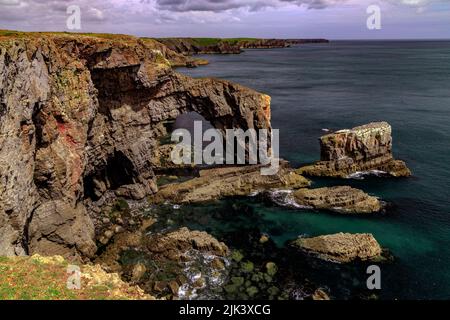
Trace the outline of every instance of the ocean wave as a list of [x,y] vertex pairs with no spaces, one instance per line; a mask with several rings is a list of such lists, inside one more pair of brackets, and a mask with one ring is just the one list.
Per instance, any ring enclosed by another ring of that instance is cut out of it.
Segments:
[[[227,270],[230,266],[230,262],[228,259],[205,252],[193,249],[185,253],[186,262],[184,262],[183,274],[186,278],[186,283],[181,286],[178,291],[178,298],[181,300],[193,300],[198,299],[202,300],[207,299],[218,299],[221,297],[214,292],[215,290],[223,286],[227,279]],[[211,267],[211,262],[216,259],[220,259],[226,268],[222,270],[217,270]]]

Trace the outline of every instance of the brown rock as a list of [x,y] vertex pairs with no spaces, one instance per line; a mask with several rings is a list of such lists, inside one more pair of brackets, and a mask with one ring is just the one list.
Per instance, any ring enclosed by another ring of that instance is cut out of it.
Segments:
[[66,259],[78,261],[87,256],[93,256],[96,250],[95,244],[93,240],[94,236],[94,227],[86,212],[85,208],[81,205],[76,206],[75,208],[62,201],[49,201],[40,206],[35,210],[28,230],[29,234],[29,246],[30,254],[34,254],[38,253],[45,256],[61,255]]
[[152,236],[148,241],[147,246],[148,250],[162,257],[177,261],[180,260],[182,255],[189,250],[194,249],[219,256],[227,256],[229,251],[228,248],[224,243],[220,242],[207,233],[198,231],[191,231],[185,227],[180,229],[166,234],[160,234]]
[[312,189],[300,189],[294,192],[294,197],[297,203],[303,206],[306,206],[321,210],[329,210],[346,214],[371,213],[379,212],[383,207],[381,202],[375,197],[369,195],[360,190],[345,186],[341,186],[337,187]]
[[154,284],[153,290],[160,293],[164,292],[164,289],[165,291],[168,285],[166,281],[156,281]]
[[261,166],[252,166],[230,167],[202,170],[199,177],[180,183],[171,184],[161,187],[160,191],[152,198],[153,202],[158,203],[162,203],[166,201],[170,201],[174,203],[181,203],[202,202],[210,200],[233,196],[246,196],[256,192],[274,188],[298,188],[305,187],[310,185],[310,181],[303,177],[297,174],[287,166],[287,163],[283,163],[278,173],[272,176],[264,176],[260,174]]
[[354,128],[350,130],[341,130],[331,134],[326,135],[320,138],[321,152],[321,161],[309,166],[302,167],[297,172],[301,174],[312,176],[324,176],[345,178],[353,175],[367,172],[378,173],[383,173],[395,177],[406,177],[412,175],[404,162],[393,158],[392,151],[392,128],[387,122],[380,122],[378,123],[372,123]]
[[137,263],[133,268],[132,272],[132,276],[131,280],[134,282],[138,282],[144,275],[146,273],[147,269],[145,265],[141,263]]
[[312,298],[313,300],[320,301],[327,301],[331,300],[329,296],[324,290],[319,288],[313,293]]
[[321,259],[339,263],[346,263],[358,260],[371,260],[381,258],[382,250],[379,244],[371,234],[359,234],[337,233],[339,234],[327,235],[311,238],[300,238],[294,241],[292,245],[302,251],[313,255]]
[[259,242],[260,244],[264,244],[268,242],[270,239],[267,235],[262,235],[260,238]]
[[173,51],[183,55],[204,54],[240,54],[243,50],[241,49],[260,49],[283,48],[291,46],[291,45],[309,43],[327,43],[329,40],[321,39],[253,39],[232,41],[223,39],[218,39],[214,42],[206,45],[194,38],[166,38],[157,40],[164,44]]
[[225,266],[223,262],[220,258],[216,258],[212,260],[211,264],[212,268],[216,269],[217,270],[222,270],[226,267]]
[[178,285],[177,281],[170,281],[168,285],[173,295],[178,296],[179,289],[179,285]]
[[163,122],[174,120],[179,114],[194,111],[202,115],[217,128],[270,128],[270,97],[226,81],[210,79],[193,79],[175,72],[171,66],[185,65],[192,60],[172,51],[158,41],[127,36],[114,36],[102,37],[62,34],[35,34],[0,36],[0,255],[22,255],[28,253],[58,254],[75,259],[92,257],[95,252],[93,223],[90,218],[100,214],[93,207],[108,205],[111,193],[133,199],[141,199],[158,191],[151,156],[158,143]]

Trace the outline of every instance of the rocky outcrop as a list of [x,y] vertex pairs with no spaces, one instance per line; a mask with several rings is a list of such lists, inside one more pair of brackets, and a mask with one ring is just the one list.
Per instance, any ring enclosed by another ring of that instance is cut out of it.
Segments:
[[198,231],[191,231],[187,228],[181,228],[181,229],[165,234],[157,234],[150,237],[147,241],[147,249],[152,253],[160,257],[163,257],[175,261],[180,261],[181,257],[191,250],[197,250],[203,252],[207,252],[213,255],[222,257],[227,256],[229,251],[227,246],[222,242],[220,242],[207,233]]
[[184,299],[198,296],[195,291],[220,286],[226,278],[225,264],[230,251],[226,245],[205,232],[190,230],[186,228],[182,228],[169,231],[155,228],[150,221],[144,222],[138,230],[125,232],[115,236],[112,244],[107,246],[100,256],[96,259],[96,263],[100,263],[110,272],[120,273],[123,279],[138,285],[148,293],[161,298],[170,299],[176,297]]
[[295,189],[309,186],[310,182],[290,169],[285,163],[275,175],[267,176],[261,175],[261,166],[252,166],[230,167],[201,170],[199,177],[183,182],[170,184],[162,187],[159,191],[151,200],[156,203],[163,203],[167,201],[174,203],[184,203],[203,202],[226,197],[239,196],[247,196],[253,193],[269,189],[282,188],[291,188]]
[[329,41],[325,39],[255,39],[251,40],[243,40],[238,42],[238,46],[242,49],[266,49],[281,48],[290,47],[294,45],[308,44],[315,43],[328,43]]
[[300,238],[293,242],[292,246],[303,252],[324,260],[340,263],[346,263],[354,261],[360,261],[375,260],[380,258],[382,253],[382,249],[372,234],[357,234],[339,233],[337,234],[320,236],[312,238]]
[[338,177],[342,178],[356,176],[363,174],[383,174],[395,177],[406,177],[412,175],[404,162],[400,160],[394,160],[392,152],[392,128],[387,122],[380,122],[378,123],[372,123],[351,129],[341,130],[331,134],[326,135],[320,138],[321,154],[321,161],[309,166],[301,167],[297,173],[312,176],[317,176]]
[[327,43],[330,41],[323,39],[222,39],[218,38],[214,39],[190,38],[163,38],[157,40],[162,43],[173,51],[186,56],[197,54],[238,54],[242,53],[243,49],[264,49],[283,48],[301,44],[312,43]]
[[379,212],[383,207],[381,201],[377,198],[369,195],[360,190],[345,186],[340,186],[338,187],[332,187],[313,189],[308,189],[304,188],[298,190],[293,193],[294,198],[297,203],[302,206],[309,207],[320,210],[329,210],[345,214],[353,214],[372,213]]
[[98,213],[85,210],[106,202],[111,191],[137,200],[158,191],[150,157],[160,137],[163,122],[175,119],[180,114],[191,111],[201,114],[217,128],[270,128],[270,97],[225,81],[209,79],[192,79],[174,72],[172,68],[177,62],[169,60],[185,59],[156,41],[124,36],[89,36],[58,34],[22,34],[18,36],[0,38],[0,255],[18,255],[42,252],[49,255],[61,254],[75,260],[93,256],[96,250],[93,235],[92,216]]
[[164,39],[157,39],[162,43],[173,51],[186,56],[197,54],[209,54],[213,53],[220,54],[238,54],[242,52],[241,48],[234,44],[227,42],[222,42],[218,38],[216,42],[209,44],[204,44],[195,39],[187,38],[166,38]]

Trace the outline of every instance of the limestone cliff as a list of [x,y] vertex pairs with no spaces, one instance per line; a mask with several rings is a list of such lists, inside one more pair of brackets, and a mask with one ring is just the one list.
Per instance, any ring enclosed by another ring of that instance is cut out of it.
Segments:
[[165,45],[173,51],[183,55],[204,54],[240,54],[245,49],[268,49],[289,47],[293,45],[312,43],[327,43],[330,41],[323,39],[265,39],[243,38],[230,39],[210,38],[163,38],[157,40]]
[[22,34],[12,37],[0,37],[0,255],[18,255],[38,253],[49,256],[57,254],[75,260],[94,256],[96,249],[92,217],[97,213],[91,210],[93,202],[100,203],[113,191],[138,200],[157,191],[151,159],[151,152],[163,132],[163,122],[177,118],[179,114],[190,111],[197,111],[218,128],[270,128],[270,100],[267,96],[229,82],[210,79],[192,79],[172,71],[172,66],[185,63],[184,58],[154,40],[122,36],[88,36],[61,34]]

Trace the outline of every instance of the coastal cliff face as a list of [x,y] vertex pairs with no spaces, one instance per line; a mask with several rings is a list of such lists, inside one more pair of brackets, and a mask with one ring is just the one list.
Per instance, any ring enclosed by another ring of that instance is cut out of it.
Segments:
[[151,158],[152,151],[165,131],[163,123],[174,119],[182,113],[196,111],[218,128],[270,128],[270,100],[267,96],[229,82],[209,79],[192,79],[174,72],[171,66],[188,63],[185,58],[153,40],[122,36],[118,38],[39,34],[32,34],[24,36],[0,39],[0,255],[18,255],[38,253],[45,255],[61,255],[73,260],[92,257],[97,249],[94,239],[95,229],[92,217],[98,213],[98,207],[114,194],[138,200],[157,191]]
[[326,135],[320,138],[321,156],[321,160],[315,164],[298,169],[298,173],[313,176],[348,177],[358,173],[370,172],[381,173],[397,177],[411,176],[411,173],[404,162],[393,158],[392,149],[392,128],[387,122],[380,122],[378,123],[372,123],[350,129],[341,130],[331,134]]
[[310,43],[327,43],[330,41],[323,39],[244,39],[232,39],[186,38],[164,38],[157,40],[165,45],[173,51],[183,55],[206,54],[216,53],[217,54],[240,54],[245,49],[262,49],[285,48],[294,45]]

